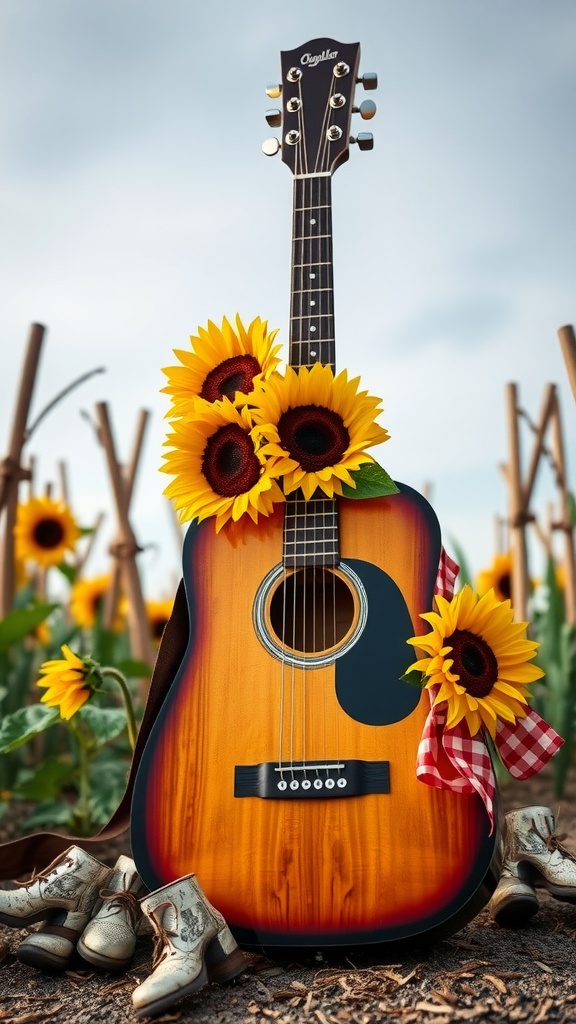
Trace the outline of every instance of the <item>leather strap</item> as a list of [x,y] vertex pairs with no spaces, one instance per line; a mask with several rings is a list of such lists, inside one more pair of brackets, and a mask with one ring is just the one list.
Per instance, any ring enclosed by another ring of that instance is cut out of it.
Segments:
[[152,677],[146,705],[131,764],[126,788],[120,804],[108,822],[92,837],[81,837],[45,832],[38,832],[0,845],[0,879],[19,878],[49,864],[73,844],[90,852],[95,845],[102,844],[127,831],[130,825],[130,812],[134,783],[142,754],[148,737],[185,654],[189,636],[189,616],[184,584],[181,579],[176,595],[173,610],[163,634]]

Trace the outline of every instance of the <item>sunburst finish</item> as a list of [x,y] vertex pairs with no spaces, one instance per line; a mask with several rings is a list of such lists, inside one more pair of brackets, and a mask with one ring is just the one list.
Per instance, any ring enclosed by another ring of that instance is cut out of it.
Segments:
[[[262,646],[253,625],[253,598],[263,577],[279,560],[281,516],[259,528],[236,526],[216,537],[211,523],[190,530],[185,550],[185,578],[192,626],[189,649],[150,738],[137,781],[133,813],[133,850],[140,872],[151,889],[194,870],[210,898],[245,942],[295,944],[382,941],[425,931],[451,919],[472,900],[488,870],[495,844],[487,835],[487,818],[479,799],[430,788],[415,779],[416,753],[427,711],[427,694],[403,720],[384,726],[363,724],[345,713],[337,697],[338,664],[355,655],[353,650],[321,669],[286,668]],[[388,499],[340,503],[342,561],[374,565],[402,589],[414,632],[423,631],[418,611],[430,605],[437,555],[427,504],[408,490]],[[390,793],[336,799],[289,800],[234,797],[234,767],[264,762],[330,759],[387,760],[390,766]],[[386,675],[387,607],[369,607],[369,621],[375,619],[381,639],[381,671],[362,681],[372,690],[385,688],[393,701],[395,688],[408,686]],[[406,646],[406,666],[412,653]]]

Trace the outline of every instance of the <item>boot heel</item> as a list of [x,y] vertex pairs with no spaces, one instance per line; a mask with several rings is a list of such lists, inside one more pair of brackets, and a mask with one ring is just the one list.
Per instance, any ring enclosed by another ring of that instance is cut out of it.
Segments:
[[205,952],[205,962],[208,973],[209,982],[225,983],[238,976],[246,968],[246,960],[242,952],[237,945],[228,926],[224,925],[219,931],[216,936],[209,944]]

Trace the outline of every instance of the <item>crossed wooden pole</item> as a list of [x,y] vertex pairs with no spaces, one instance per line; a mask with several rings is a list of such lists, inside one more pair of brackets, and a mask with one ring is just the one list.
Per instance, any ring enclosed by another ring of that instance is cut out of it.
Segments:
[[[527,621],[527,606],[529,591],[529,581],[526,536],[526,525],[535,521],[535,517],[529,508],[539,465],[543,455],[548,458],[552,466],[559,499],[559,518],[551,523],[551,529],[562,530],[564,537],[564,562],[566,573],[565,603],[566,607],[566,622],[576,625],[576,571],[574,530],[571,519],[565,455],[557,387],[549,383],[545,389],[540,418],[534,429],[534,443],[527,475],[523,480],[521,460],[519,419],[524,414],[518,403],[518,389],[516,383],[509,383],[506,387],[506,398],[510,463],[503,469],[509,490],[509,510],[510,544],[512,556],[512,603],[517,619]],[[548,429],[551,433],[551,452],[544,446]]]
[[111,482],[117,519],[117,534],[110,549],[114,562],[111,585],[105,609],[105,624],[111,626],[116,608],[120,581],[128,600],[128,626],[132,651],[135,658],[149,665],[151,670],[155,659],[140,578],[135,556],[142,550],[137,543],[128,515],[139,456],[148,413],[143,410],[140,415],[132,458],[127,471],[123,470],[118,460],[108,410],[106,403],[97,403],[96,414],[99,439],[104,449]]

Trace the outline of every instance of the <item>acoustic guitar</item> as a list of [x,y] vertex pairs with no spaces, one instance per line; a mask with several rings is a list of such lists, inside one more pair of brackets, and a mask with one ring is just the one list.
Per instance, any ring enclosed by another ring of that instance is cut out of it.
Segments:
[[[400,483],[397,495],[360,500],[292,495],[267,519],[227,524],[217,536],[211,520],[189,526],[184,544],[183,571],[189,616],[188,646],[147,741],[136,779],[132,812],[132,848],[137,867],[150,890],[193,871],[244,946],[323,947],[381,942],[456,930],[479,911],[493,890],[498,843],[480,798],[431,788],[416,779],[416,754],[429,706],[428,695],[399,679],[414,656],[405,639],[427,629],[418,614],[431,609],[441,549],[440,528],[430,504],[413,489]],[[359,45],[319,38],[282,55],[282,159],[292,170],[294,187],[290,337],[291,365],[335,364],[330,178],[348,156],[355,84],[376,85],[374,74],[358,79]],[[369,135],[356,137],[368,149]]]

